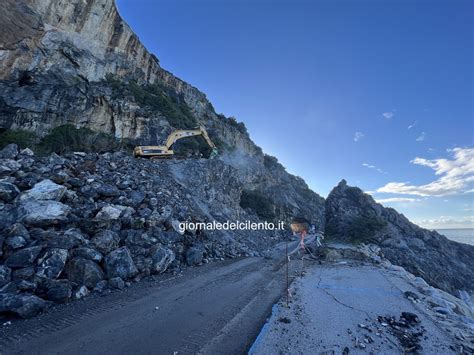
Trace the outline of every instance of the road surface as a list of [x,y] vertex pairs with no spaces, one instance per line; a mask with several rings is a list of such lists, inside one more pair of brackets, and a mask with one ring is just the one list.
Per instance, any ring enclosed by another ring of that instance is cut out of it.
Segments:
[[89,297],[58,308],[31,320],[16,321],[0,330],[0,354],[182,354],[196,353],[217,354],[239,354],[247,351],[271,312],[271,307],[284,293],[286,283],[284,263],[284,248],[281,244],[270,258],[255,257],[210,264],[188,270],[180,277],[161,277],[158,281],[138,283],[124,291]]
[[307,274],[292,285],[295,295],[289,309],[280,303],[274,307],[272,316],[259,335],[250,352],[251,355],[296,354],[345,354],[344,348],[350,354],[395,354],[412,353],[403,349],[414,349],[415,343],[404,347],[389,324],[378,320],[378,316],[393,316],[398,320],[402,312],[409,312],[417,315],[420,322],[408,328],[400,327],[402,331],[407,330],[410,337],[422,331],[418,339],[421,347],[416,353],[425,354],[455,354],[453,339],[427,314],[421,304],[414,304],[403,295],[403,291],[416,291],[398,274],[378,267],[348,262],[341,264],[313,265],[306,268]]

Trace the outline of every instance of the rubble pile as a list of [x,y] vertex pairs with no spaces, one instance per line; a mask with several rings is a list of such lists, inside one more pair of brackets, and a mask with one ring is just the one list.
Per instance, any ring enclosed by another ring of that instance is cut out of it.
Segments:
[[[145,277],[166,272],[179,272],[182,268],[235,257],[259,255],[280,239],[283,233],[260,231],[200,231],[180,229],[180,221],[204,222],[233,220],[237,219],[259,221],[257,216],[239,207],[239,198],[242,187],[237,180],[235,170],[219,160],[157,161],[135,159],[125,152],[98,154],[75,153],[38,157],[29,149],[20,150],[13,143],[0,151],[0,313],[28,318],[45,309],[50,302],[63,303],[86,296],[92,291],[103,291],[107,289],[121,289]],[[206,177],[206,185],[195,188]],[[180,167],[181,174],[176,173],[176,164]]]

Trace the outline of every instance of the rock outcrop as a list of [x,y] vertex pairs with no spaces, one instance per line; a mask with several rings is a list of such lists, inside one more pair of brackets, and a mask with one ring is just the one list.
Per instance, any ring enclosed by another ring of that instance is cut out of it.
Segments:
[[399,265],[415,275],[421,277],[433,286],[459,296],[459,290],[474,291],[474,246],[458,243],[450,240],[435,231],[426,230],[412,223],[404,216],[391,208],[385,208],[374,201],[372,197],[356,187],[348,186],[344,179],[331,192],[326,200],[326,234],[331,237],[344,242],[367,243],[373,243],[379,245],[384,256],[394,264]]

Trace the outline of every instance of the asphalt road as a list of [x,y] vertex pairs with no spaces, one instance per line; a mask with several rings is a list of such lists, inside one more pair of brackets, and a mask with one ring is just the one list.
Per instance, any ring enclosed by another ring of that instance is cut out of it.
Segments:
[[286,283],[284,261],[284,249],[281,244],[271,258],[248,258],[207,265],[189,270],[179,277],[163,277],[155,281],[137,283],[125,291],[91,297],[60,307],[32,320],[16,321],[0,330],[0,354],[183,354],[195,353],[216,354],[241,354],[247,351],[271,312],[271,307],[284,293]]

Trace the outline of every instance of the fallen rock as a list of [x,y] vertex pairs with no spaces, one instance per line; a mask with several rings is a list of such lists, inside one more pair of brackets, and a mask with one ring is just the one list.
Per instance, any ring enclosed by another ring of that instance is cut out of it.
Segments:
[[12,201],[15,197],[19,195],[20,192],[18,188],[14,184],[7,182],[2,182],[4,181],[0,182],[0,200],[3,200],[4,202],[8,202]]
[[1,150],[0,151],[0,159],[14,159],[17,157],[18,153],[18,148],[17,144],[13,143],[7,145]]
[[109,284],[111,288],[119,289],[121,290],[125,288],[125,284],[123,280],[119,277],[114,277],[109,280]]
[[99,232],[95,235],[91,241],[92,243],[98,251],[105,255],[118,248],[120,239],[118,234],[110,230],[104,230]]
[[37,258],[42,249],[41,245],[32,247],[21,249],[15,252],[6,259],[5,265],[12,268],[22,268],[33,264]]
[[155,246],[151,251],[150,256],[151,254],[152,263],[151,268],[152,272],[159,273],[163,273],[168,267],[175,259],[175,254],[171,249],[161,246]]
[[67,189],[63,186],[59,185],[48,179],[42,181],[35,184],[33,188],[23,193],[20,197],[21,200],[26,200],[30,199],[39,200],[52,200],[59,201],[64,195]]
[[203,249],[200,247],[192,246],[194,247],[189,248],[186,253],[186,262],[188,266],[191,266],[196,265],[201,263],[203,258]]
[[46,226],[55,224],[66,221],[67,217],[71,211],[70,207],[59,202],[46,200],[26,200],[21,203],[17,209],[16,213],[17,215],[17,220],[31,226]]
[[104,207],[97,213],[96,218],[96,219],[105,221],[116,220],[120,217],[121,213],[128,207],[116,205],[109,205]]
[[94,261],[94,262],[99,263],[102,261],[103,257],[101,253],[94,249],[86,247],[80,247],[82,248],[77,248],[72,250],[71,252],[71,256],[74,257],[78,257]]
[[25,238],[21,236],[10,236],[12,237],[7,237],[4,242],[4,244],[8,250],[15,250],[23,247],[27,245],[27,242]]
[[11,313],[23,318],[30,318],[36,315],[45,309],[48,303],[42,299],[34,295],[18,294],[0,294],[0,313]]
[[0,265],[0,288],[7,284],[11,281],[11,269],[8,267],[4,265]]
[[39,266],[36,273],[38,276],[47,278],[54,279],[58,278],[62,271],[65,265],[68,255],[68,251],[65,249],[55,249],[49,249],[42,258],[38,261],[40,265]]
[[104,274],[102,270],[98,264],[91,260],[76,257],[67,263],[66,270],[67,275],[70,281],[79,285],[84,285],[89,288],[94,288],[98,282],[104,279]]
[[14,160],[10,159],[0,159],[0,176],[10,175],[14,173],[20,169],[21,168],[21,164]]
[[70,249],[85,245],[89,242],[84,235],[79,229],[75,228],[71,228],[61,233],[55,233],[52,238],[47,241],[49,247],[53,248]]
[[80,286],[74,293],[74,299],[80,299],[88,295],[89,293],[89,291],[87,287],[85,286]]
[[38,287],[37,292],[42,298],[59,303],[65,303],[71,298],[72,292],[72,288],[69,280],[62,279],[60,280],[53,280],[46,278],[38,278]]
[[113,251],[105,257],[105,268],[108,279],[116,277],[120,277],[125,280],[134,277],[138,272],[131,255],[129,250],[126,246]]

